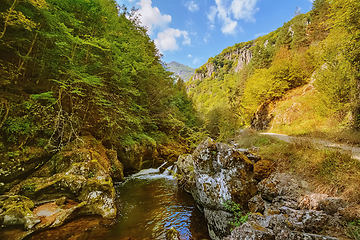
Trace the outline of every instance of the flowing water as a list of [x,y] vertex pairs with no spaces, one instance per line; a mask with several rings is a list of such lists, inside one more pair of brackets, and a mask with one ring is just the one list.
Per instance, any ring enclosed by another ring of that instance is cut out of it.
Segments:
[[146,238],[153,239],[164,239],[166,231],[172,227],[178,230],[182,239],[208,239],[207,230],[204,217],[197,208],[195,203],[191,196],[178,188],[177,183],[168,170],[161,174],[158,169],[143,170],[136,174],[126,179],[124,183],[116,187],[117,193],[119,194],[121,214],[115,227],[111,239],[121,239],[121,237],[131,237],[137,239],[142,239]]
[[[165,239],[165,232],[172,227],[179,231],[181,239],[210,239],[207,231],[206,222],[202,213],[197,209],[196,204],[191,195],[178,188],[176,181],[167,169],[164,173],[160,173],[159,169],[147,169],[126,178],[125,182],[114,185],[118,196],[118,206],[119,212],[117,221],[113,224],[103,223],[98,219],[90,219],[86,220],[85,230],[81,231],[81,226],[77,225],[71,229],[71,223],[57,229],[47,231],[31,239],[69,239],[86,240],[91,239],[114,240],[125,240],[161,239]],[[71,234],[72,229],[76,229],[76,233]],[[79,219],[77,224],[81,224],[82,220]],[[89,226],[92,222],[94,226]],[[61,237],[57,237],[60,233]],[[65,232],[67,237],[65,238]]]

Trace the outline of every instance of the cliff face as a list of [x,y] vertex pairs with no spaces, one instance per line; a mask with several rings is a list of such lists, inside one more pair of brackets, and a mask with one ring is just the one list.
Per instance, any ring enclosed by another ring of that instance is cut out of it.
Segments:
[[[237,56],[238,54],[238,61],[237,65],[234,70],[235,73],[239,72],[243,67],[249,63],[253,56],[253,53],[251,49],[249,48],[253,45],[248,45],[244,47],[241,49],[237,49],[239,50]],[[230,56],[231,58],[231,55]]]
[[[236,73],[240,71],[243,67],[249,63],[253,56],[253,52],[250,48],[254,45],[252,44],[248,44],[242,47],[226,53],[223,53],[215,57],[216,58],[217,57],[229,62],[234,66],[235,66],[233,70]],[[196,70],[196,71],[192,78],[194,80],[201,80],[205,78],[208,78],[212,76],[214,72],[217,73],[220,69],[224,67],[224,65],[219,63],[217,60],[214,64],[209,58],[209,61],[204,65],[200,68]]]

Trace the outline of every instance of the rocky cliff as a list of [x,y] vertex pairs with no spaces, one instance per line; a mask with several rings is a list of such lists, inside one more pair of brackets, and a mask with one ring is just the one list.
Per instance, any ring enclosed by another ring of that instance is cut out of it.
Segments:
[[[233,71],[236,73],[240,71],[243,67],[249,63],[252,58],[253,54],[251,48],[253,45],[252,43],[244,46],[231,51],[230,52],[222,53],[215,57],[216,58],[222,58],[233,63],[230,63],[234,66]],[[218,62],[219,61],[213,61],[211,57],[208,61],[208,62],[201,67],[195,70],[195,74],[193,75],[192,80],[202,80],[202,79],[211,77],[215,72],[215,74],[224,66],[223,64]]]

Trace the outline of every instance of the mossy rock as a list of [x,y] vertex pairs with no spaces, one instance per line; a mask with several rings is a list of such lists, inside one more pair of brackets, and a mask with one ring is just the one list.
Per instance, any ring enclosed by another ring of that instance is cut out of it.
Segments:
[[26,230],[30,229],[36,224],[41,221],[35,217],[30,209],[34,208],[34,204],[29,198],[22,196],[9,196],[4,200],[0,202],[0,205],[4,211],[1,215],[2,224],[7,225],[23,225]]
[[254,179],[261,181],[262,180],[269,177],[274,170],[275,170],[274,165],[275,165],[273,161],[267,160],[261,160],[254,164]]
[[9,183],[17,179],[23,178],[29,175],[34,172],[47,162],[51,158],[53,154],[47,152],[44,148],[36,147],[30,147],[32,148],[27,148],[23,151],[12,151],[0,153],[0,159],[2,159],[0,166],[0,182]]

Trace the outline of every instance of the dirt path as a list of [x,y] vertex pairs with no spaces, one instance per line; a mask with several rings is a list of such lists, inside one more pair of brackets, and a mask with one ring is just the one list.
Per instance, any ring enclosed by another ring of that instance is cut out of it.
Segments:
[[318,145],[327,148],[343,150],[348,152],[352,154],[352,158],[359,160],[360,160],[360,147],[354,147],[350,145],[337,143],[331,141],[320,139],[314,138],[298,137],[294,137],[282,134],[268,133],[260,133],[260,134],[272,136],[280,140],[287,142],[293,142],[297,140],[309,140]]

